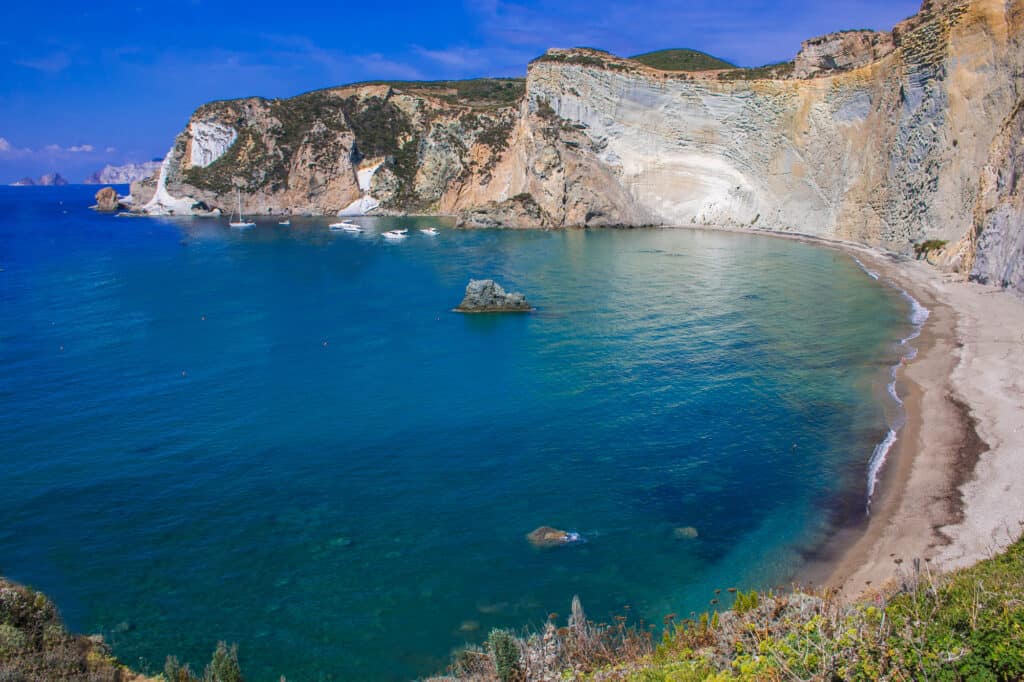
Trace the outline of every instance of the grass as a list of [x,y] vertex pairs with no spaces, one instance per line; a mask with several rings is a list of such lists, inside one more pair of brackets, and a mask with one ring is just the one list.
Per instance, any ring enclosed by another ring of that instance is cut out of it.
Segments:
[[724,69],[735,69],[736,65],[700,51],[680,48],[655,51],[634,56],[629,59],[660,70],[689,72]]
[[500,680],[499,671],[518,670],[518,679],[626,680],[632,682],[835,680],[1011,681],[1024,679],[1024,542],[1020,540],[1001,555],[948,575],[933,574],[926,563],[915,562],[898,580],[849,604],[830,592],[814,594],[797,591],[785,595],[727,590],[734,603],[731,611],[718,611],[719,590],[708,612],[680,620],[673,613],[665,617],[660,641],[655,643],[643,622],[628,626],[623,616],[613,624],[595,624],[580,618],[583,609],[575,603],[568,627],[558,628],[550,622],[542,633],[518,639],[519,660],[511,660],[509,647],[475,649],[473,655],[458,657],[450,672],[453,679]]

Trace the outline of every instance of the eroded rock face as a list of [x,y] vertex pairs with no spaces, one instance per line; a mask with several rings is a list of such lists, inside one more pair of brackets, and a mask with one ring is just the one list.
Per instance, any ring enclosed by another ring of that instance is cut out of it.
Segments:
[[990,159],[981,178],[981,192],[972,235],[973,247],[973,260],[968,264],[971,277],[984,283],[996,284],[1013,290],[1024,298],[1024,144],[1024,98],[1022,98],[993,142]]
[[455,311],[466,313],[525,312],[529,312],[532,308],[523,294],[506,292],[502,287],[493,280],[488,279],[484,280],[471,280],[467,286],[464,299]]
[[119,206],[119,198],[117,192],[111,187],[104,187],[96,193],[95,197],[97,210],[103,212],[112,212],[118,210]]
[[892,33],[865,30],[839,32],[805,41],[800,52],[795,59],[794,78],[806,78],[828,73],[847,71],[864,66],[888,55],[896,48]]
[[[556,50],[530,64],[526,84],[512,82],[454,86],[397,84],[336,88],[285,100],[252,99],[212,103],[197,110],[162,167],[166,197],[155,179],[132,186],[136,204],[178,209],[200,202],[227,209],[234,203],[234,187],[241,187],[245,213],[335,214],[339,211],[454,214],[464,226],[545,228],[571,226],[720,225],[806,233],[861,242],[909,254],[923,241],[963,245],[940,261],[970,271],[979,247],[990,279],[1015,284],[1020,255],[1013,246],[1021,230],[1008,191],[978,184],[985,168],[1004,163],[989,156],[1020,98],[1020,73],[1024,72],[1024,0],[925,0],[920,13],[886,33],[854,30],[807,41],[793,69],[800,78],[769,78],[723,73],[673,75],[593,50]],[[981,195],[1003,197],[992,206],[993,231],[975,229]],[[229,147],[199,141],[199,130],[218,130],[229,125],[238,135]],[[196,148],[222,154],[205,166],[195,165]],[[360,176],[371,160],[372,177]]]

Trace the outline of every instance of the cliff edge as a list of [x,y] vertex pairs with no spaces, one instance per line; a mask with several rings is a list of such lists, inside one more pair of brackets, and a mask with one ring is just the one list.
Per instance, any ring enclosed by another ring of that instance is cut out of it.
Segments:
[[374,83],[322,90],[286,100],[247,99],[206,104],[195,112],[154,178],[132,185],[137,207],[148,213],[199,214],[227,209],[239,189],[246,214],[433,213],[455,215],[466,225],[522,227],[681,225],[718,225],[798,232],[859,242],[911,255],[922,243],[934,263],[1013,288],[1022,294],[1021,207],[1014,168],[1021,162],[1011,143],[1019,125],[1024,67],[1024,0],[926,0],[920,12],[888,32],[848,31],[808,40],[794,62],[763,69],[722,69],[692,73],[663,70],[592,49],[552,50],[530,64],[527,79],[428,83]]

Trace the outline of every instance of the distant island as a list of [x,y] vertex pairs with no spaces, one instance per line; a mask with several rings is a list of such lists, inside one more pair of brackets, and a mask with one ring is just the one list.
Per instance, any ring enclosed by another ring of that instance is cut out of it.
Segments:
[[11,184],[11,186],[63,186],[69,184],[67,180],[58,173],[53,173],[49,174],[45,174],[36,179],[27,176]]

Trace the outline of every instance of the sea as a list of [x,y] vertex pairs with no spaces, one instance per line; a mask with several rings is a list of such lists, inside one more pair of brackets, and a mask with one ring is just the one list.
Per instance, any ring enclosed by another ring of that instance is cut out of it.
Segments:
[[[121,661],[157,673],[171,654],[201,670],[219,640],[237,643],[247,680],[409,680],[444,671],[454,650],[483,642],[493,627],[523,632],[566,617],[575,594],[596,622],[624,615],[639,627],[660,627],[665,616],[729,607],[730,589],[785,587],[838,527],[864,517],[878,447],[901,416],[889,386],[914,330],[911,301],[839,250],[766,236],[694,229],[462,230],[438,218],[357,218],[365,233],[333,232],[327,218],[259,219],[252,230],[230,229],[224,219],[118,217],[89,210],[95,186],[0,188],[0,574],[46,592],[74,631],[102,634]],[[492,278],[536,307],[530,314],[471,316],[453,312],[471,278]],[[532,547],[526,535],[542,525],[579,533],[580,542],[550,549]],[[384,241],[381,231],[405,228],[406,240]]]

